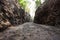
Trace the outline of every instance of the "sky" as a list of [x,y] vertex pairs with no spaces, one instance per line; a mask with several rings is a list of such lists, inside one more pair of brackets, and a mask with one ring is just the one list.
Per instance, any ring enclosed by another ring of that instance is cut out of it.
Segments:
[[46,0],[41,0],[41,4],[42,3]]
[[[31,3],[29,4],[28,5],[29,9],[30,7],[30,12],[29,13],[33,21],[35,15],[36,7],[35,9],[36,5],[35,2],[37,0],[27,0]],[[41,3],[45,2],[43,1],[45,0],[41,0]]]
[[30,12],[29,13],[31,17],[32,21],[34,18],[35,12],[36,8],[35,10],[36,5],[34,0],[27,0],[30,2],[28,6],[30,8]]

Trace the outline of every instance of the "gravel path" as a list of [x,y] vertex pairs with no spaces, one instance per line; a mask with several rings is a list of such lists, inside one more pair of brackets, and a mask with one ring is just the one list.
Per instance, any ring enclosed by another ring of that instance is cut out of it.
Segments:
[[58,28],[56,28],[52,26],[48,26],[39,24],[34,24],[36,23],[28,22],[30,23],[25,23],[16,27],[11,27],[6,30],[5,31],[0,33],[0,40],[60,40],[60,29]]

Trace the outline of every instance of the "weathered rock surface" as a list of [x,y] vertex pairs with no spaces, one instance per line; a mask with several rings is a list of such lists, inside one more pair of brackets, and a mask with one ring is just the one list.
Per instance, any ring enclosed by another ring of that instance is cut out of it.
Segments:
[[22,25],[15,27],[11,27],[7,29],[3,32],[0,32],[0,40],[60,40],[60,28],[57,28],[53,26],[49,26],[43,25],[33,23],[29,22],[31,23],[25,23]]
[[46,0],[42,5],[37,8],[39,9],[37,9],[35,14],[34,23],[42,24],[54,26],[60,26],[60,0]]
[[8,27],[12,25],[15,25],[13,26],[18,25],[23,24],[23,23],[28,21],[29,20],[31,19],[26,18],[30,16],[25,16],[29,14],[26,14],[24,10],[23,10],[18,2],[18,0],[0,0],[0,31],[2,31],[2,30],[7,28]]

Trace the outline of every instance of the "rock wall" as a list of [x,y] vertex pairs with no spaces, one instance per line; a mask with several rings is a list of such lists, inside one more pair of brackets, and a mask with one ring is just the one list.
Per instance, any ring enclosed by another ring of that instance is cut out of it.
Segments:
[[35,13],[34,23],[42,24],[54,26],[60,26],[60,0],[46,0],[42,5],[38,7]]
[[[18,0],[0,0],[0,31],[7,28],[8,27],[12,25],[14,26],[18,25],[23,24],[23,23],[28,21],[29,19],[26,18],[27,16],[25,16],[29,14],[25,14],[27,13],[23,10],[18,2]],[[29,17],[30,16],[28,16],[28,17]],[[3,29],[2,30],[2,28],[3,28]],[[27,20],[27,21],[26,21],[26,20]]]

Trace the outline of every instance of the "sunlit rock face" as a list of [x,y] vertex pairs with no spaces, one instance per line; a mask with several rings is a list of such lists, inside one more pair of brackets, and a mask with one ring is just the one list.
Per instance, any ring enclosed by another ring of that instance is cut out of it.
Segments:
[[[28,17],[28,16],[26,16],[27,14],[25,13],[25,11],[20,7],[20,5],[19,5],[18,0],[0,0],[0,28],[2,31],[4,29],[12,25],[16,26],[15,25],[20,25],[21,24],[23,24],[27,19],[26,17]],[[3,29],[1,29],[2,27]],[[25,16],[26,16],[26,17]],[[25,20],[26,19],[26,20]]]
[[49,0],[45,1],[42,5],[38,7],[35,13],[35,15],[34,22],[40,24],[42,24],[54,26],[60,26],[60,0]]
[[0,33],[0,40],[60,40],[60,29],[53,26],[49,26],[43,25],[32,23],[23,23],[25,24],[15,27],[11,27],[6,30],[5,31]]

